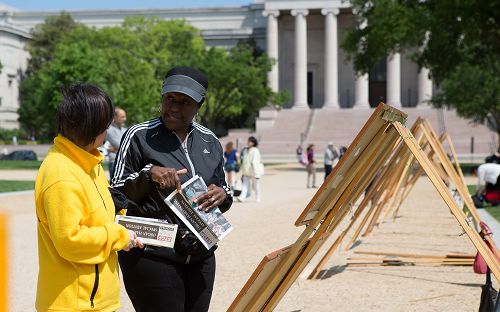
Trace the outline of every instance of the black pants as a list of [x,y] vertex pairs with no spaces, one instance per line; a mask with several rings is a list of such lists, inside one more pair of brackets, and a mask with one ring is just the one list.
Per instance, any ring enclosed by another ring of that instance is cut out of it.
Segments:
[[330,173],[331,173],[333,168],[332,165],[326,165],[325,163],[324,167],[325,175],[324,179],[326,180],[326,179]]
[[202,312],[208,311],[214,285],[216,262],[213,254],[204,259],[188,264],[180,264],[145,253],[138,249],[134,249],[129,252],[119,251],[119,261],[127,293],[136,311],[141,312],[149,311],[153,312],[164,311],[185,312],[183,311]]

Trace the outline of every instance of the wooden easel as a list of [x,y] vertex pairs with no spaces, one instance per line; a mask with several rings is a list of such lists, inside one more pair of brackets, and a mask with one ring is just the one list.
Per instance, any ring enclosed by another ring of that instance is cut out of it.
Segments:
[[[404,125],[407,115],[400,111],[384,104],[380,104],[373,113],[353,142],[344,156],[334,169],[296,221],[296,225],[307,225],[296,241],[270,270],[265,270],[267,262],[257,268],[252,277],[257,274],[262,282],[256,283],[249,280],[231,306],[230,311],[269,311],[273,310],[306,265],[325,241],[325,237],[334,231],[352,208],[366,188],[393,155],[402,155],[401,160],[412,156],[416,159],[474,245],[484,258],[496,278],[500,280],[500,265],[476,231],[471,226],[467,218],[455,201],[435,168],[410,131]],[[343,238],[341,233],[336,242]]]
[[[387,214],[394,209],[394,219],[402,203],[420,176],[424,173],[424,169],[419,166],[415,173],[410,174],[409,168],[419,163],[411,153],[404,154],[408,149],[402,144],[389,162],[397,164],[391,172],[385,167],[381,174],[374,182],[371,189],[360,204],[352,219],[346,228],[332,245],[316,266],[309,276],[310,280],[317,277],[319,273],[364,210],[371,198],[371,206],[346,246],[345,250],[349,249],[357,239],[369,219],[372,218],[362,236],[368,235],[372,231],[374,226],[384,220]],[[412,127],[411,132],[414,137],[419,136],[418,143],[425,152],[444,183],[451,183],[455,186],[461,188],[460,198],[467,204],[466,208],[473,217],[475,230],[479,230],[479,224],[480,220],[477,210],[471,201],[463,175],[459,165],[453,145],[448,134],[442,134],[438,140],[429,122],[419,117]],[[446,139],[455,163],[455,168],[444,151],[442,144]],[[382,189],[391,195],[381,199],[381,196],[374,197],[373,192],[383,193]],[[498,249],[489,235],[486,238],[498,254]],[[380,218],[380,211],[386,206],[385,214]],[[436,161],[435,155],[440,156]]]

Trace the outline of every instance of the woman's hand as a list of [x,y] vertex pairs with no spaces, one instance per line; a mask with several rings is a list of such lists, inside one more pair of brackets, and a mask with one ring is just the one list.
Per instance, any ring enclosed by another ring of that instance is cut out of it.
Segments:
[[187,173],[187,169],[176,170],[175,168],[168,168],[157,166],[152,166],[151,171],[151,177],[154,182],[158,183],[160,188],[162,189],[174,187],[179,191],[181,191],[181,184],[179,176]]
[[213,184],[208,186],[208,191],[204,194],[197,197],[192,200],[199,205],[198,208],[199,209],[207,212],[223,203],[226,198],[226,193],[224,189]]
[[130,235],[130,239],[128,243],[123,249],[123,250],[128,252],[131,249],[136,247],[143,248],[144,248],[144,246],[143,244],[137,236],[135,232],[131,230],[128,230]]

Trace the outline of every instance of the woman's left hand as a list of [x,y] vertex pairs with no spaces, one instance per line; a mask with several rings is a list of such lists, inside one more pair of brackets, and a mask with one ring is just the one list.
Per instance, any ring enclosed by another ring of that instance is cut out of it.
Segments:
[[226,198],[226,193],[224,189],[213,184],[208,186],[208,191],[204,194],[192,200],[199,205],[197,208],[206,212],[207,212],[223,203]]

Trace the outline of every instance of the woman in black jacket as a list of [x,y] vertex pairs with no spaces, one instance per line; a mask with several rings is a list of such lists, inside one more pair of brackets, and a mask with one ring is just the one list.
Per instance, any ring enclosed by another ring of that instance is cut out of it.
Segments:
[[118,254],[126,289],[136,311],[208,311],[215,275],[215,246],[208,251],[203,245],[167,205],[163,200],[175,189],[180,190],[181,184],[195,175],[200,175],[208,186],[208,192],[198,198],[199,207],[206,211],[219,207],[222,212],[228,211],[232,203],[231,191],[225,180],[223,150],[218,138],[208,129],[194,122],[193,119],[204,101],[208,82],[204,75],[197,70],[189,67],[175,67],[168,72],[163,82],[161,117],[133,126],[124,134],[116,160],[115,173],[112,186],[124,193],[129,201],[127,215],[164,219],[179,226],[174,249],[146,246],[144,250]]

